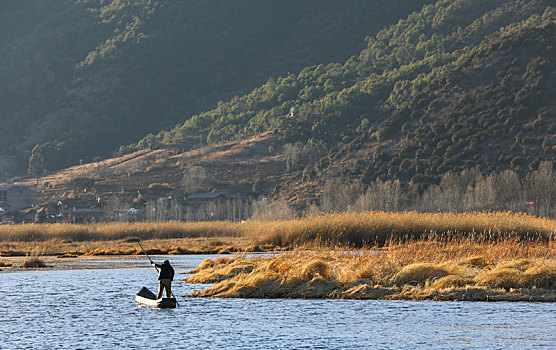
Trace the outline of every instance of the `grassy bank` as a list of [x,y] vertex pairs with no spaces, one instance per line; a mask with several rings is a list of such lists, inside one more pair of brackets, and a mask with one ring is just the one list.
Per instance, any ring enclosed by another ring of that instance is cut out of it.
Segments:
[[110,241],[133,238],[142,239],[155,239],[188,238],[222,236],[232,237],[245,234],[241,224],[223,221],[215,222],[167,222],[155,223],[151,222],[133,223],[121,223],[75,224],[28,224],[0,226],[0,241],[45,241],[54,239],[78,241]]
[[[84,255],[92,256],[111,255],[142,255],[142,251],[137,243],[139,239],[134,238],[112,241],[76,241],[55,239],[37,242],[0,242],[0,256],[10,257],[25,256],[32,253],[41,256],[57,256],[61,258],[69,258]],[[149,254],[177,255],[182,254],[216,254],[233,253],[239,251],[259,251],[262,247],[250,245],[251,240],[239,237],[200,237],[194,238],[160,239],[140,240],[141,244]]]
[[257,250],[251,243],[251,239],[245,238],[245,226],[229,222],[168,222],[166,223],[112,223],[83,225],[71,224],[31,224],[0,226],[0,256],[22,256],[39,250],[44,255],[126,255],[143,254],[137,243],[141,241],[145,249],[152,254],[213,254],[236,251],[240,249]]
[[404,239],[417,239],[433,233],[447,237],[485,235],[492,239],[503,237],[519,237],[523,239],[537,239],[547,241],[556,233],[556,220],[545,219],[526,215],[507,212],[487,213],[471,213],[363,212],[320,215],[291,220],[231,222],[226,221],[206,222],[128,223],[109,223],[84,225],[64,224],[29,224],[0,226],[0,255],[28,254],[39,245],[46,255],[59,254],[138,254],[136,241],[150,240],[160,253],[212,253],[227,249],[231,251],[257,251],[262,250],[326,247],[330,248],[345,247],[357,248],[385,244],[389,238]]
[[556,301],[556,248],[553,241],[521,241],[516,238],[492,240],[487,237],[473,237],[449,239],[431,236],[417,241],[396,242],[392,240],[386,242],[384,247],[365,250],[330,250],[318,252],[290,252],[271,257],[250,259],[238,258],[206,259],[185,281],[193,283],[217,283],[203,291],[195,291],[189,296],[259,298],[318,298],[440,300],[507,301]]

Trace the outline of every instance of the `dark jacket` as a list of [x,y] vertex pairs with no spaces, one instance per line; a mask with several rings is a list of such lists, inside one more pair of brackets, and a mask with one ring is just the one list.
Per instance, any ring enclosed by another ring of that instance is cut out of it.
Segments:
[[159,276],[158,280],[163,279],[168,279],[173,280],[174,274],[174,270],[170,264],[162,263],[164,264],[155,264],[156,267],[160,269]]

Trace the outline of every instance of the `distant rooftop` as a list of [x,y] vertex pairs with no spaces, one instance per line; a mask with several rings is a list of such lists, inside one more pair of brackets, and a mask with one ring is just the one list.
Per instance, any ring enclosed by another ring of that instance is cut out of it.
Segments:
[[219,198],[232,199],[243,199],[243,200],[247,199],[247,197],[240,194],[232,194],[214,193],[210,192],[212,193],[199,193],[191,194],[186,196],[186,200],[189,199],[215,199]]

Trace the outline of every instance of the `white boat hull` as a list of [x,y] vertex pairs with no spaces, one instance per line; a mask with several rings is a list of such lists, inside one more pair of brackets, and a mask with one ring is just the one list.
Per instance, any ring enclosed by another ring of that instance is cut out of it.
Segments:
[[155,295],[151,292],[145,287],[136,295],[135,299],[138,304],[144,305],[157,308],[175,308],[177,304],[176,298],[167,298],[155,299]]

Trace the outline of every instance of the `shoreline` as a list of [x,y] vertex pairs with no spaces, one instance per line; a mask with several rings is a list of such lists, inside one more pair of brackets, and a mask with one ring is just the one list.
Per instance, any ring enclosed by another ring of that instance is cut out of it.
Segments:
[[37,242],[26,242],[0,241],[0,260],[12,257],[45,256],[63,258],[70,258],[82,256],[132,256],[144,254],[136,242],[141,243],[148,254],[159,255],[210,255],[246,252],[253,253],[277,250],[273,247],[254,244],[251,239],[244,237],[220,237],[179,238],[138,240],[133,238],[118,240],[77,241],[54,239]]
[[[4,271],[0,271],[0,273],[9,272],[46,271],[74,270],[101,269],[114,269],[140,267],[139,265],[148,265],[149,263],[144,256],[134,255],[119,255],[87,256],[83,255],[81,256],[61,259],[55,256],[38,256],[37,258],[45,263],[46,267],[37,267],[25,268],[20,265],[25,261],[26,257],[16,256],[18,257],[2,257],[0,261],[15,265],[11,267],[0,267]],[[123,263],[128,264],[132,266],[122,266]],[[111,260],[111,264],[105,262]],[[130,260],[136,260],[136,262],[130,262]],[[122,263],[118,263],[120,259]]]
[[[10,273],[34,271],[47,271],[103,269],[137,268],[152,267],[144,254],[140,255],[84,255],[60,258],[59,256],[41,256],[33,257],[39,259],[44,262],[45,267],[22,267],[21,264],[29,257],[23,256],[0,257],[0,273]],[[215,257],[233,256],[226,254],[206,254],[199,253],[195,254],[170,255],[164,254],[149,255],[154,260],[164,257],[173,256],[178,257],[189,256],[193,257],[207,255]],[[265,252],[248,252],[247,255],[268,254]],[[185,275],[189,272],[177,272],[178,275]]]
[[449,290],[418,290],[413,294],[403,288],[393,289],[370,287],[371,290],[375,290],[378,293],[373,293],[357,295],[342,294],[322,296],[282,296],[278,297],[270,296],[255,297],[245,296],[232,297],[224,296],[211,296],[205,295],[201,292],[196,292],[181,296],[188,298],[210,298],[265,299],[295,299],[318,300],[392,300],[409,301],[468,302],[521,302],[544,303],[552,303],[556,302],[556,292],[552,290],[540,290],[531,294],[529,290],[521,290],[507,291],[503,289],[473,288],[464,288]]

